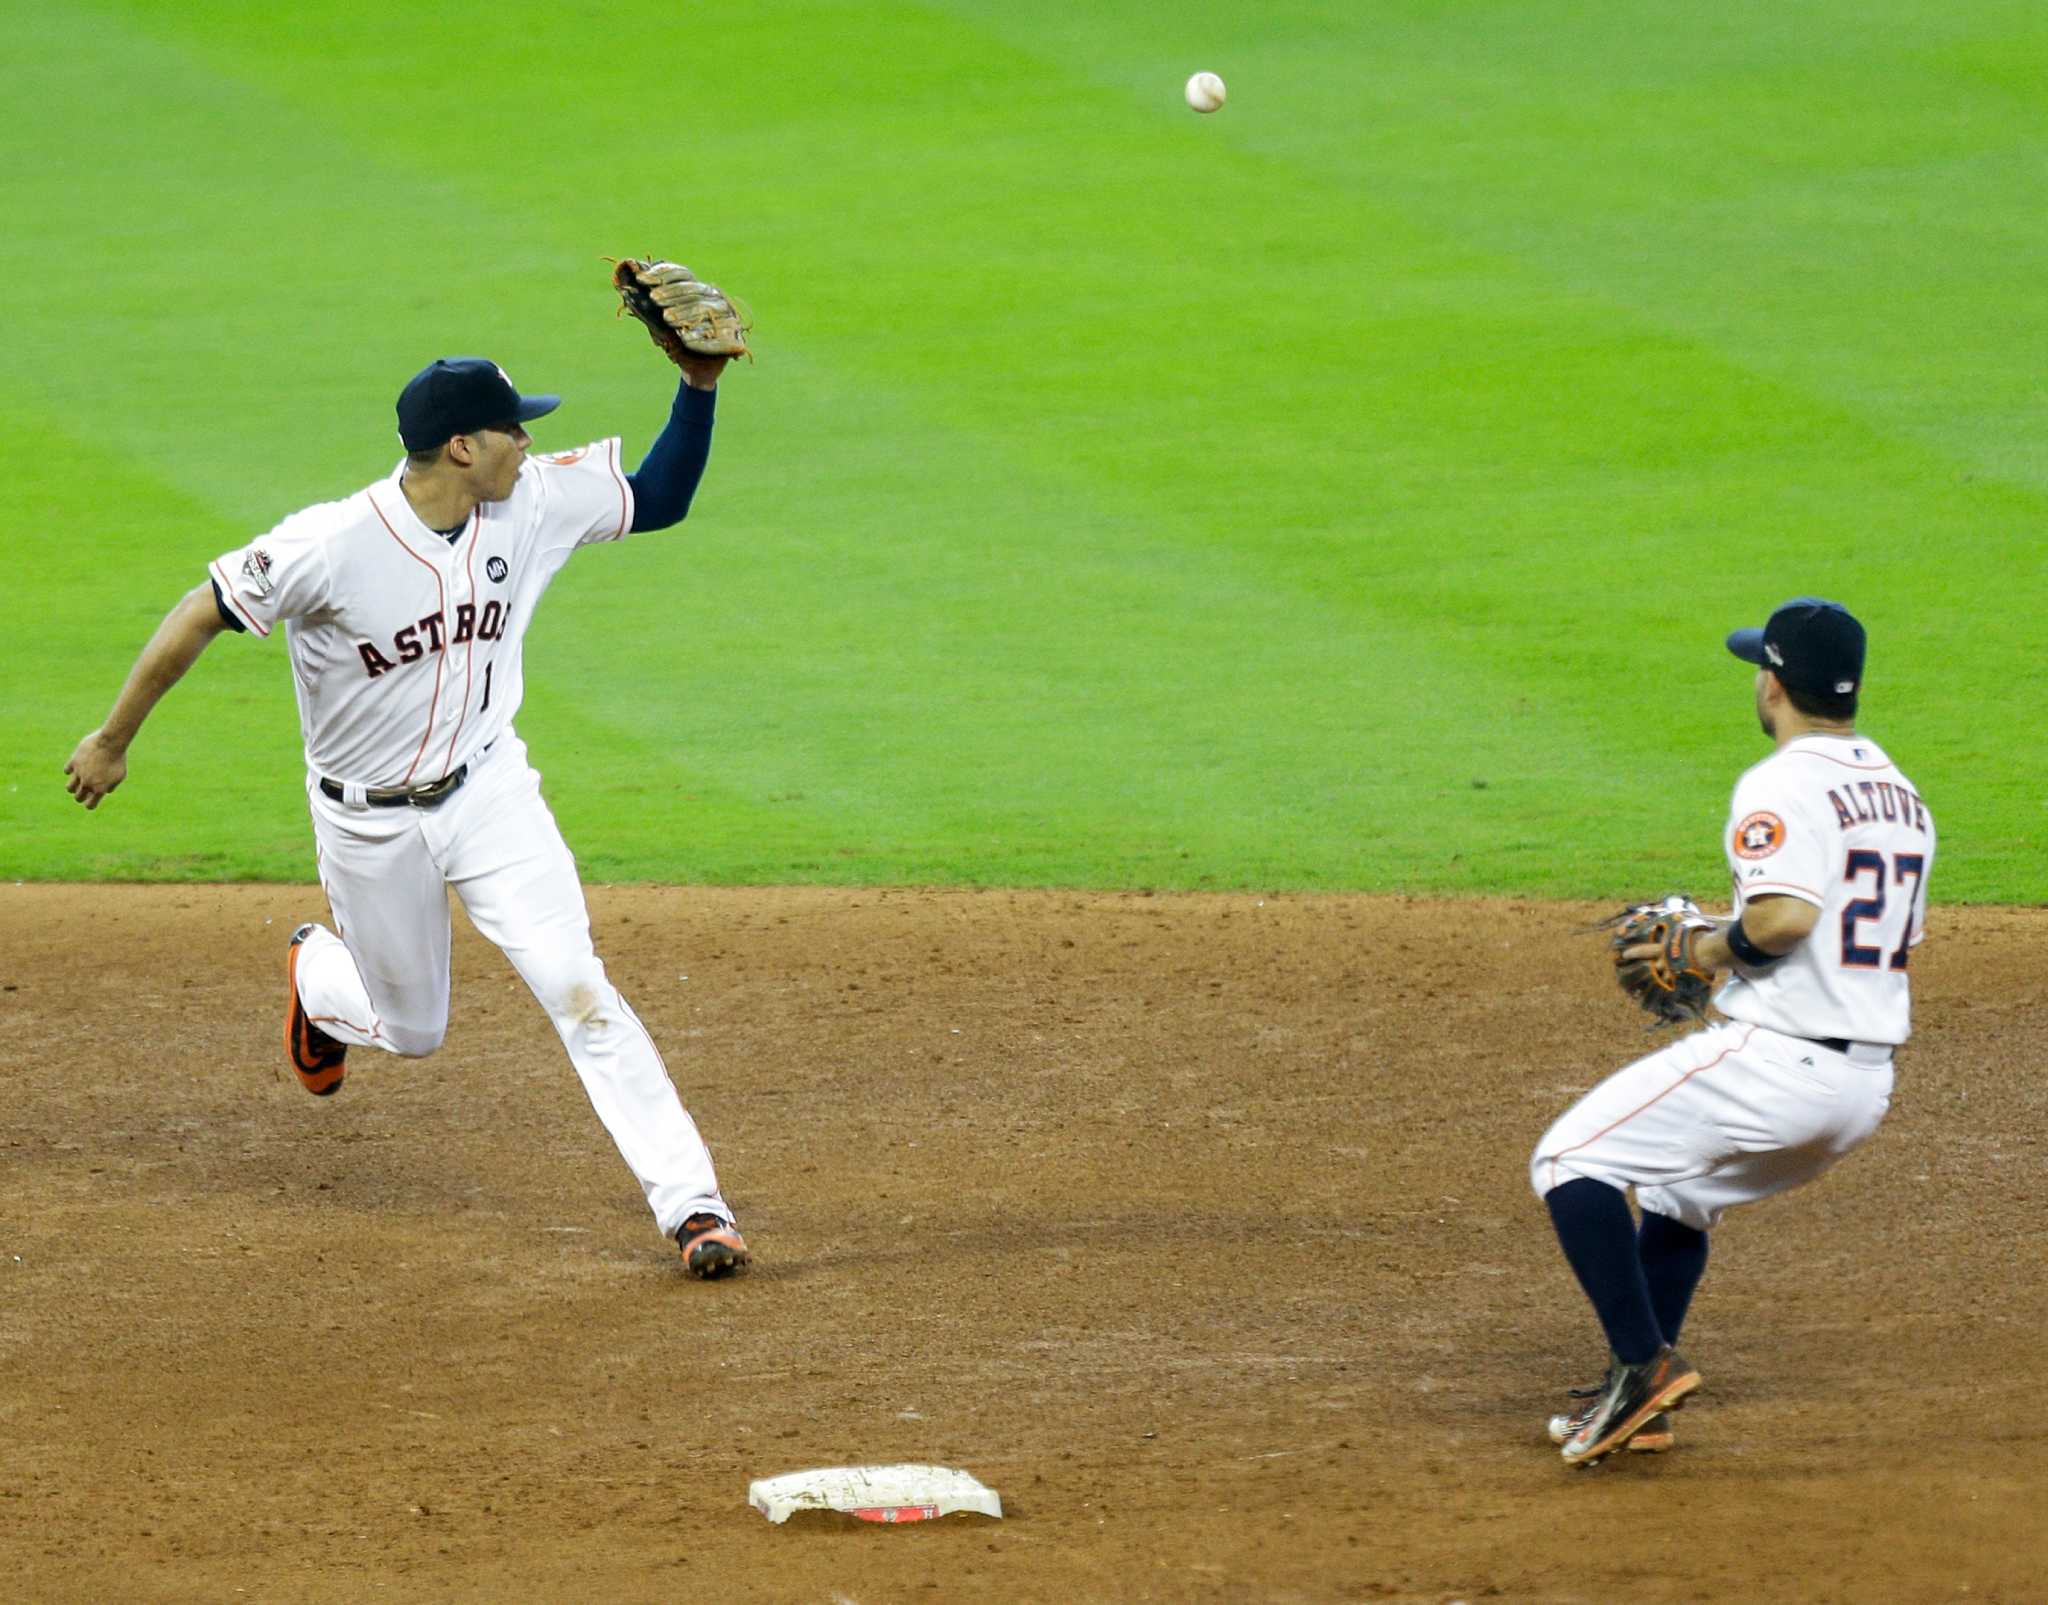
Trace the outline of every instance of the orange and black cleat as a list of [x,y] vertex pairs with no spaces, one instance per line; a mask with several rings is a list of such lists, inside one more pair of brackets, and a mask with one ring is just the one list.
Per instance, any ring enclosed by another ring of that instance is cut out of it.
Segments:
[[340,1089],[346,1074],[346,1046],[320,1030],[308,1018],[300,999],[295,972],[300,947],[315,927],[309,924],[300,926],[291,937],[287,965],[288,1004],[285,1025],[285,1045],[292,1068],[305,1089],[316,1096],[330,1096]]
[[[1661,1412],[1650,1417],[1626,1442],[1626,1450],[1636,1453],[1663,1453],[1675,1448],[1675,1432],[1670,1412]],[[1547,1432],[1551,1443],[1562,1445],[1586,1423],[1597,1406],[1595,1402],[1588,1402],[1567,1413],[1556,1414],[1548,1417]],[[1605,1390],[1603,1385],[1569,1390],[1574,1397],[1595,1401]]]
[[703,1279],[716,1279],[735,1272],[750,1262],[751,1254],[735,1225],[707,1212],[691,1215],[677,1229],[674,1235],[688,1273]]
[[1701,1382],[1700,1374],[1667,1343],[1648,1360],[1635,1365],[1612,1361],[1604,1387],[1587,1409],[1571,1418],[1560,1452],[1567,1465],[1591,1466],[1615,1450],[1627,1447],[1639,1433],[1671,1430],[1667,1412],[1680,1408]]

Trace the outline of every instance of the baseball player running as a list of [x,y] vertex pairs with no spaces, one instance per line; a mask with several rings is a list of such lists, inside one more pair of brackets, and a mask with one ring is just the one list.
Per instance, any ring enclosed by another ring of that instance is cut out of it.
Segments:
[[[1534,1148],[1530,1182],[1549,1210],[1561,1247],[1604,1328],[1611,1357],[1606,1379],[1548,1427],[1567,1464],[1590,1465],[1617,1449],[1656,1450],[1672,1445],[1670,1415],[1701,1380],[1675,1346],[1708,1255],[1708,1233],[1727,1209],[1812,1181],[1874,1133],[1890,1104],[1893,1049],[1909,1037],[1908,958],[1921,938],[1937,833],[1927,805],[1882,749],[1853,726],[1867,645],[1863,627],[1841,604],[1802,597],[1777,608],[1765,626],[1731,633],[1728,650],[1754,664],[1757,716],[1776,750],[1737,781],[1724,843],[1734,882],[1733,918],[1681,920],[1669,944],[1631,941],[1615,955],[1626,985],[1673,961],[1699,980],[1731,970],[1712,1000],[1724,1017],[1613,1074],[1557,1120]],[[1643,1214],[1638,1230],[1626,1201],[1631,1188]]]
[[343,500],[308,507],[212,563],[209,576],[174,607],[139,657],[104,724],[81,741],[66,766],[69,792],[90,810],[124,780],[127,751],[150,711],[217,635],[230,631],[268,638],[282,623],[300,712],[319,873],[335,922],[300,926],[287,948],[286,1055],[303,1086],[322,1097],[341,1089],[351,1047],[424,1058],[443,1044],[450,1000],[450,924],[445,887],[453,885],[474,925],[502,949],[551,1017],[594,1108],[691,1274],[716,1279],[748,1263],[749,1252],[721,1195],[709,1154],[646,1028],[611,983],[594,949],[579,876],[512,722],[523,695],[522,638],[552,577],[579,548],[680,522],[708,461],[718,377],[745,341],[729,300],[675,264],[625,262],[616,279],[622,296],[684,372],[666,424],[637,471],[621,471],[619,438],[536,457],[525,425],[556,410],[558,396],[521,394],[501,367],[480,358],[438,359],[405,384],[396,406],[404,457],[391,473]]

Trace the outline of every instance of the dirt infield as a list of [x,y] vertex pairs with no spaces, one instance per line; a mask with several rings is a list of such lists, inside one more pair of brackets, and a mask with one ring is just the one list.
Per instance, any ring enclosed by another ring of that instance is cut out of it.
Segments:
[[[1686,1344],[1707,1379],[1671,1453],[1570,1472],[1540,1436],[1541,1420],[1603,1357],[1522,1171],[1536,1134],[1573,1095],[1647,1045],[1568,906],[1353,898],[594,889],[600,951],[664,1049],[759,1259],[743,1280],[692,1284],[656,1234],[536,1004],[459,917],[450,1045],[422,1064],[356,1053],[338,1098],[308,1099],[282,1067],[279,1022],[286,932],[325,909],[311,888],[0,888],[0,1595],[38,1600],[1089,1601],[2018,1601],[2048,1598],[2048,1434],[2038,1402],[2048,1370],[2046,911],[1939,911],[1916,964],[1919,1027],[1886,1129],[1828,1179],[1724,1225]],[[744,1504],[749,1479],[810,1466],[900,1459],[964,1466],[1002,1493],[1008,1513],[886,1529],[818,1515],[773,1528]]]

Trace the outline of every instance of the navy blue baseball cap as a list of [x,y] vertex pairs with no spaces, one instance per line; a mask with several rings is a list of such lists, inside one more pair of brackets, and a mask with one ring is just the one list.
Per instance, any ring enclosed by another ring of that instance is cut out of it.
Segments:
[[1739,629],[1727,636],[1727,649],[1737,657],[1771,670],[1786,687],[1826,697],[1851,696],[1859,690],[1865,662],[1866,633],[1862,624],[1840,603],[1811,597],[1799,597],[1780,605],[1763,627]]
[[439,445],[454,436],[513,422],[525,423],[548,414],[560,405],[559,395],[521,396],[502,368],[487,359],[471,357],[438,358],[407,382],[397,401],[398,433],[407,451],[423,451]]

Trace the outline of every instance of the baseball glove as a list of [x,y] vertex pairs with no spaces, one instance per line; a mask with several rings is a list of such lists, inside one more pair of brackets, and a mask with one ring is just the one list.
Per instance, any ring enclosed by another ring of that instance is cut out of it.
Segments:
[[[1631,905],[1592,928],[1613,931],[1611,941],[1617,980],[1624,993],[1663,1025],[1703,1020],[1713,985],[1713,972],[1698,962],[1695,949],[1700,935],[1718,924],[1683,894],[1672,894],[1658,903]],[[1623,958],[1626,949],[1647,945],[1660,949],[1654,957]]]
[[735,303],[720,289],[697,279],[687,267],[666,260],[654,261],[629,258],[617,260],[612,278],[625,310],[643,322],[657,345],[681,368],[710,359],[726,359],[749,354],[745,339],[748,327]]

